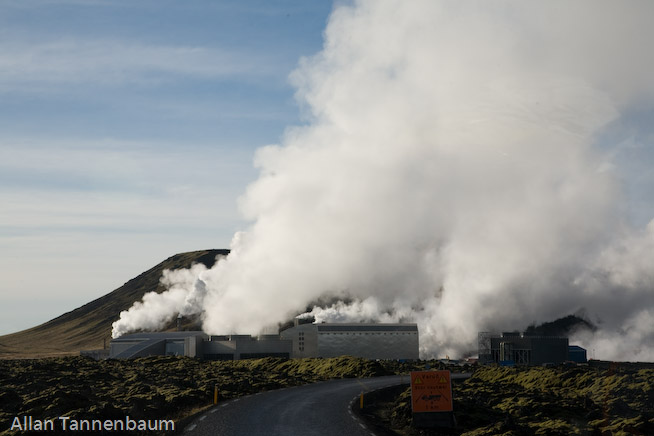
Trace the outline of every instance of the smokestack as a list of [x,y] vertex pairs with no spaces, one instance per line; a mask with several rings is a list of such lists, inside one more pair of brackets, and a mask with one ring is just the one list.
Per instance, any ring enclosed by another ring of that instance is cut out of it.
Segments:
[[177,331],[182,331],[182,314],[179,314],[177,318]]

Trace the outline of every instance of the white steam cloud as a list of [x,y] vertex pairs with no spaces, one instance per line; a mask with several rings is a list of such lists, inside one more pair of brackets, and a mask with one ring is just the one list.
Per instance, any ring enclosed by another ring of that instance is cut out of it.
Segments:
[[611,160],[611,144],[601,144],[604,132],[637,107],[652,107],[654,55],[649,43],[654,40],[654,1],[551,1],[543,2],[489,1],[485,2],[373,0],[335,8],[327,26],[323,51],[303,61],[292,76],[300,103],[307,113],[308,125],[287,130],[281,145],[261,148],[254,159],[261,174],[241,199],[242,212],[254,225],[234,237],[231,254],[209,270],[167,272],[168,292],[147,295],[114,324],[114,336],[136,329],[157,328],[180,312],[200,314],[206,333],[258,333],[306,310],[308,304],[333,297],[341,302],[310,311],[320,320],[412,321],[419,323],[422,356],[454,355],[474,348],[479,330],[518,329],[583,310],[600,329],[572,339],[595,351],[597,358],[654,360],[654,254],[654,222],[641,231],[628,225],[620,183]]
[[129,310],[121,312],[119,321],[113,324],[112,337],[118,337],[136,329],[153,331],[161,328],[171,320],[173,315],[178,313],[184,316],[199,314],[202,310],[202,303],[207,291],[206,284],[201,277],[207,270],[203,264],[194,264],[191,269],[168,270],[164,271],[160,281],[168,289],[160,294],[153,292],[145,294],[142,302],[136,302]]

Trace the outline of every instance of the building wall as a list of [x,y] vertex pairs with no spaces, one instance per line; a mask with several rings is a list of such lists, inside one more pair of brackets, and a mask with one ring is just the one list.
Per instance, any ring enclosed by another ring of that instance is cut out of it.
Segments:
[[278,335],[264,335],[256,339],[248,335],[208,336],[201,332],[171,332],[143,333],[125,336],[111,341],[111,357],[130,358],[152,355],[181,355],[216,360],[235,360],[244,358],[273,357],[299,358],[310,357],[332,357],[347,355],[372,359],[414,360],[419,358],[418,330],[415,324],[335,324],[301,324],[283,331]]
[[521,336],[512,334],[504,336],[491,338],[491,354],[493,362],[511,361],[518,365],[540,365],[544,363],[562,363],[568,360],[568,338],[560,337],[528,336]]
[[185,352],[185,339],[179,340],[169,340],[165,342],[165,355],[182,356],[186,355]]
[[293,340],[293,357],[299,358],[306,357],[334,357],[345,355],[374,359],[414,360],[419,358],[419,346],[417,326],[413,324],[366,324],[362,323],[350,324],[326,324],[305,324],[293,327],[281,332],[282,337]]
[[568,346],[568,360],[578,363],[587,363],[587,350],[579,346]]
[[279,357],[290,358],[292,354],[292,343],[290,340],[278,339],[272,339],[270,338],[261,340],[252,338],[251,340],[245,340],[237,342],[237,359],[268,357]]
[[153,355],[181,355],[193,357],[197,356],[198,346],[206,336],[203,332],[145,332],[127,335],[112,340],[110,344],[110,358],[130,358],[143,357]]
[[414,360],[418,358],[418,337],[417,332],[388,332],[372,331],[334,332],[328,331],[324,332],[318,331],[318,352],[320,357],[334,357],[342,355],[348,355],[372,359]]
[[318,341],[317,328],[315,324],[301,324],[280,332],[280,338],[292,341],[292,347],[291,356],[294,358],[318,357]]
[[130,348],[128,351],[130,354],[129,358],[135,358],[160,355],[165,355],[165,351],[166,343],[165,339],[151,338],[152,339],[145,340],[138,344]]
[[212,337],[210,341],[206,341],[202,343],[202,354],[205,359],[214,360],[234,360],[236,353],[236,341],[230,341],[226,338],[223,340],[217,340]]
[[537,337],[532,340],[532,360],[531,364],[536,365],[540,365],[544,363],[553,363],[557,364],[562,363],[568,360],[568,338],[548,337]]
[[280,339],[276,334],[274,338],[269,336],[258,339],[243,335],[234,335],[230,337],[220,338],[221,340],[204,341],[202,344],[202,354],[206,359],[217,360],[236,360],[246,358],[271,357],[291,357],[292,351],[292,341]]
[[202,345],[206,338],[206,336],[197,336],[186,337],[184,340],[184,355],[190,357],[202,357]]
[[132,347],[142,342],[142,340],[127,341],[123,341],[119,342],[113,339],[110,343],[110,357],[113,358]]

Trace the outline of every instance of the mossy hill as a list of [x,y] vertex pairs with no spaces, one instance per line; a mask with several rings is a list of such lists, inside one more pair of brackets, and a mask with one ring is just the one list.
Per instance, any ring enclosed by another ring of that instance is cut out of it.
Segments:
[[159,283],[164,269],[189,268],[192,264],[201,263],[210,268],[215,262],[216,256],[226,256],[230,250],[211,249],[207,250],[176,254],[127,282],[117,289],[95,300],[36,327],[0,337],[0,358],[18,358],[41,357],[77,354],[83,349],[97,349],[109,344],[111,337],[111,324],[118,319],[118,315],[121,311],[126,310],[142,298],[145,293],[153,291],[162,292],[165,288]]

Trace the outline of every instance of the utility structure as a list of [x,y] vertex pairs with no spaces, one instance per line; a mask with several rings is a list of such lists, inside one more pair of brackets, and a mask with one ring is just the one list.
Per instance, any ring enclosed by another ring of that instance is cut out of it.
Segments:
[[[527,365],[560,364],[570,360],[570,350],[584,350],[577,346],[570,347],[568,338],[561,336],[534,336],[514,331],[501,333],[483,332],[478,333],[479,359],[480,364],[496,363],[502,365]],[[581,361],[582,357],[575,360]]]
[[491,351],[491,338],[494,334],[490,332],[478,332],[478,364],[488,364],[493,362],[493,357]]

